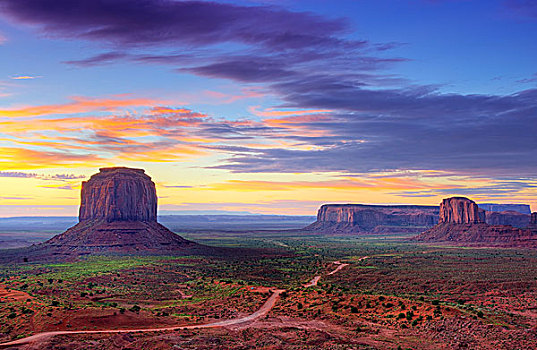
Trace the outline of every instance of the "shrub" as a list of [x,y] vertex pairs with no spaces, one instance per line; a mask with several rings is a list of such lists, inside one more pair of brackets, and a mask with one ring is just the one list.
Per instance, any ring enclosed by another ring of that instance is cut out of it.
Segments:
[[135,305],[129,309],[129,311],[134,312],[139,312],[141,310],[140,306],[136,305]]

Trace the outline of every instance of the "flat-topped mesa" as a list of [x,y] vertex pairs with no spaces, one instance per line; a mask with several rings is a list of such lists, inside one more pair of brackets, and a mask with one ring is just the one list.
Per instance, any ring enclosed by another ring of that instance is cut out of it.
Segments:
[[426,228],[431,227],[438,221],[438,206],[402,205],[375,205],[353,204],[325,204],[319,208],[317,216],[317,221],[305,228],[305,230],[322,232],[327,233],[374,233],[397,232],[418,232]]
[[530,205],[526,204],[509,204],[489,203],[478,203],[479,208],[487,211],[488,212],[501,212],[514,211],[523,214],[530,215],[531,213]]
[[122,167],[114,167],[112,168],[101,168],[99,173],[92,176],[89,180],[82,183],[81,200],[81,204],[79,212],[79,218],[80,222],[91,220],[104,220],[108,222],[121,221],[132,221],[153,222],[157,222],[157,198],[155,184],[148,175],[146,175],[143,169],[139,169]]
[[478,205],[473,201],[464,197],[453,197],[444,199],[440,205],[440,212],[439,223],[473,224],[485,222],[485,212],[479,209]]

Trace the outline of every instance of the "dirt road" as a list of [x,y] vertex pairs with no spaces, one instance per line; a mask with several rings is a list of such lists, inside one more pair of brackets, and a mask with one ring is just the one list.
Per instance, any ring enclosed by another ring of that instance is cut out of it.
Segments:
[[[267,314],[272,309],[280,295],[285,290],[281,289],[272,290],[272,294],[260,308],[255,312],[247,316],[226,320],[204,324],[194,325],[188,325],[169,327],[153,328],[120,329],[98,330],[90,331],[86,330],[72,331],[56,331],[39,333],[28,337],[5,343],[0,344],[0,349],[45,341],[57,335],[82,334],[110,334],[125,333],[148,332],[171,331],[182,329],[192,329],[211,328],[232,326],[253,321]],[[308,283],[302,286],[306,288],[317,285],[322,275],[317,275]],[[333,275],[349,264],[336,261],[337,267],[327,275]],[[359,261],[367,259],[368,256],[359,259]]]
[[283,290],[278,289],[273,291],[271,296],[266,301],[257,311],[247,316],[226,320],[204,324],[168,327],[156,328],[118,329],[120,330],[101,330],[89,331],[85,330],[75,331],[56,331],[39,333],[28,337],[5,343],[0,344],[0,348],[5,348],[39,342],[45,341],[57,335],[86,334],[101,334],[106,333],[110,334],[125,333],[147,332],[172,331],[182,329],[193,329],[210,328],[223,327],[240,324],[253,321],[267,314],[272,309]]
[[[317,285],[320,280],[322,276],[320,275],[316,275],[311,281],[303,285],[304,288],[307,288],[312,287]],[[335,261],[334,264],[338,265],[337,268],[332,271],[328,273],[328,275],[332,275],[336,273],[342,269],[346,266],[350,265],[346,263],[342,263],[339,261]],[[359,261],[360,261],[365,259],[369,257],[364,257],[359,259]]]

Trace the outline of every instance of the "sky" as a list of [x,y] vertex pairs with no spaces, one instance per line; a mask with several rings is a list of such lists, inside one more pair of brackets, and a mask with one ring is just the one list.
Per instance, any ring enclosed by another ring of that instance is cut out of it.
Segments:
[[336,0],[298,1],[59,0],[0,0],[0,216],[76,216],[81,184],[102,167],[119,166],[143,168],[156,184],[160,211],[241,212],[269,214],[314,215],[322,203],[437,204],[444,198],[455,195],[468,197],[478,202],[525,203],[537,211],[537,2],[529,0]]

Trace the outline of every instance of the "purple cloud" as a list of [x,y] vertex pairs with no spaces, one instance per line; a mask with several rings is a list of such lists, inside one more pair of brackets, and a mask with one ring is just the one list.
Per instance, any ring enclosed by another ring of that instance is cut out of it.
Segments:
[[48,175],[33,173],[18,172],[8,171],[0,171],[0,177],[21,178],[35,178],[45,180],[65,180],[82,179],[86,177],[84,175],[64,174],[58,174]]
[[243,6],[201,1],[143,0],[123,0],[105,1],[83,0],[1,0],[0,4],[2,12],[16,21],[41,27],[42,32],[50,35],[70,38],[74,37],[105,42],[112,45],[140,46],[175,45],[208,45],[232,42],[261,45],[274,50],[281,50],[315,46],[354,45],[349,41],[341,41],[333,36],[347,29],[347,21],[340,19],[327,19],[311,13],[293,12],[274,7],[264,6]]

